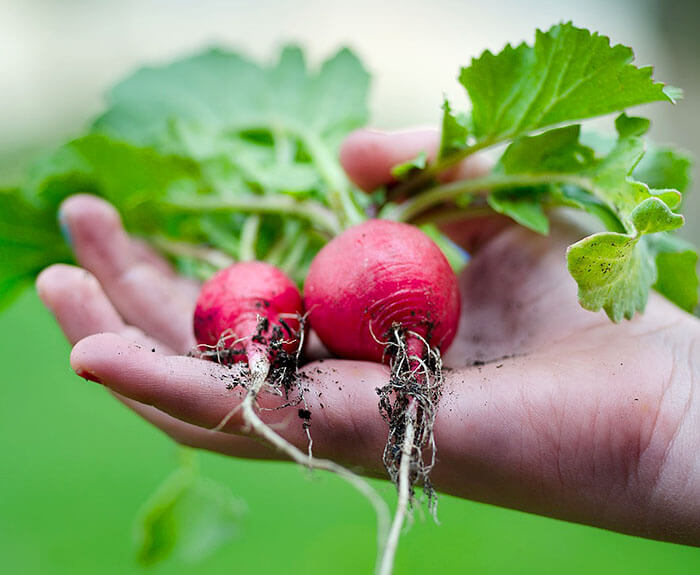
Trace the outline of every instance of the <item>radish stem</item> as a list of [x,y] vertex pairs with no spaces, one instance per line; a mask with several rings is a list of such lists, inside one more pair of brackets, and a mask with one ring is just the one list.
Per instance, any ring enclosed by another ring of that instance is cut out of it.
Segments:
[[397,546],[411,499],[412,487],[410,478],[415,435],[416,402],[410,397],[405,419],[405,435],[402,447],[402,453],[399,471],[398,494],[398,500],[397,507],[382,557],[379,575],[390,575],[392,572]]
[[297,463],[310,469],[315,469],[327,471],[334,473],[344,479],[369,500],[375,511],[377,524],[377,535],[378,557],[382,557],[386,554],[385,545],[389,523],[389,512],[385,502],[368,482],[342,466],[330,460],[314,458],[310,453],[306,454],[278,434],[260,419],[255,409],[257,398],[265,385],[270,368],[269,359],[262,353],[254,353],[249,358],[251,382],[244,399],[240,406],[242,410],[245,424],[256,434]]
[[242,231],[239,249],[239,261],[251,261],[256,260],[256,248],[261,220],[259,215],[251,215],[246,220],[243,226]]
[[308,200],[296,200],[290,197],[281,195],[276,196],[266,195],[243,194],[235,197],[200,197],[196,201],[176,199],[164,200],[161,204],[166,208],[185,213],[203,214],[208,213],[223,213],[240,212],[258,214],[278,214],[298,218],[309,222],[317,228],[332,237],[342,232],[342,227],[335,214],[321,205],[317,202]]

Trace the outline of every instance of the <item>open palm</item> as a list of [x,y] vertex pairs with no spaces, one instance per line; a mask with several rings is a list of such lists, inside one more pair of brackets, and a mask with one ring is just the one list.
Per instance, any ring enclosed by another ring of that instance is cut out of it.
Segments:
[[[445,357],[446,381],[435,428],[439,459],[432,475],[437,488],[446,493],[645,536],[700,545],[700,381],[700,321],[653,295],[644,315],[616,326],[603,315],[583,311],[576,302],[576,287],[565,267],[565,248],[582,235],[572,224],[558,222],[547,239],[497,219],[450,224],[449,235],[475,254],[461,277],[463,311],[458,336]],[[183,355],[194,345],[191,321],[198,285],[173,273],[164,261],[124,233],[118,215],[107,203],[90,196],[75,196],[64,203],[61,219],[69,231],[80,268],[61,265],[44,270],[37,282],[41,297],[54,314],[74,347],[70,361],[78,374],[108,386],[127,405],[181,443],[240,457],[270,458],[278,456],[259,441],[246,436],[240,417],[233,417],[224,431],[211,431],[242,398],[241,388],[227,389],[227,368]],[[377,364],[323,358],[306,365],[315,453],[381,476],[381,458],[388,430],[378,411],[376,389],[386,384],[388,369]],[[351,178],[367,189],[388,181],[391,166],[435,144],[435,134],[422,132],[387,135],[360,131],[347,141],[341,158]],[[264,419],[289,440],[302,448],[307,438],[294,409],[261,412]],[[277,406],[279,397],[262,394],[262,407]],[[464,165],[453,177],[469,176],[478,166]]]

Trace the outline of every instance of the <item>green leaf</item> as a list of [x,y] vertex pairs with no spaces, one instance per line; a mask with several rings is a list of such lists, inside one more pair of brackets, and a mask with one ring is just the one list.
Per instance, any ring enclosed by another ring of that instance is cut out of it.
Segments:
[[674,235],[668,234],[655,234],[644,238],[653,254],[656,254],[657,280],[653,287],[668,299],[686,311],[692,313],[698,305],[699,285],[697,270],[698,254],[692,245]]
[[122,142],[115,141],[103,135],[89,135],[68,143],[53,153],[39,160],[33,167],[25,187],[25,193],[38,196],[47,204],[55,206],[67,196],[75,193],[88,192],[104,197],[121,210],[135,210],[142,204],[173,193],[187,193],[196,195],[202,186],[199,168],[195,162],[173,156],[163,156],[151,149],[138,147]]
[[[345,48],[323,63],[318,71],[308,70],[301,49],[291,46],[283,50],[277,63],[272,66],[260,66],[235,53],[213,50],[161,67],[142,69],[116,86],[109,95],[110,108],[94,123],[93,130],[139,146],[149,146],[165,154],[175,153],[195,159],[200,163],[214,163],[218,170],[231,178],[230,193],[240,192],[240,186],[266,193],[300,193],[330,207],[343,225],[357,223],[364,218],[357,192],[351,185],[338,161],[339,146],[346,135],[366,122],[368,115],[366,102],[369,76],[357,58]],[[183,140],[182,129],[194,136]]]
[[[687,153],[669,145],[662,145],[646,142],[646,150],[634,168],[632,174],[635,180],[645,183],[649,188],[662,189],[674,189],[683,194],[689,189],[693,162],[692,157]],[[615,146],[617,140],[607,135],[592,131],[586,131],[581,134],[581,141],[602,156],[607,156]]]
[[391,171],[391,175],[398,180],[404,180],[415,172],[424,169],[427,164],[427,154],[425,151],[421,151],[413,158],[403,163],[394,166]]
[[633,137],[640,137],[647,133],[650,126],[650,122],[648,119],[641,117],[632,117],[628,116],[624,113],[623,113],[615,119],[615,127],[620,138]]
[[145,565],[156,563],[170,556],[177,544],[180,533],[180,525],[176,510],[180,501],[191,487],[194,480],[190,471],[186,469],[179,469],[170,475],[146,503],[141,511],[137,520],[135,535],[138,561]]
[[348,50],[342,50],[323,63],[317,74],[307,71],[302,53],[298,47],[285,47],[277,65],[267,68],[256,64],[235,53],[218,50],[211,50],[162,67],[144,68],[112,88],[109,98],[110,109],[95,122],[95,130],[138,145],[166,146],[170,140],[169,122],[175,119],[203,127],[212,133],[258,128],[267,132],[298,130],[300,126],[316,134],[335,151],[346,133],[366,123],[368,114],[366,102],[369,76],[358,59]]
[[649,290],[656,280],[656,268],[645,244],[628,235],[609,232],[603,232],[587,237],[569,247],[567,251],[568,268],[578,285],[578,295],[580,304],[586,309],[592,311],[604,309],[611,321],[618,322],[623,318],[631,319],[637,311],[643,311],[646,305]]
[[628,234],[607,232],[594,234],[570,246],[567,252],[568,269],[578,284],[579,303],[586,309],[593,311],[603,309],[615,323],[624,318],[630,319],[637,311],[642,312],[646,305],[649,290],[657,280],[657,269],[654,255],[646,241],[640,241],[643,235],[671,231],[681,226],[683,222],[682,216],[673,213],[666,204],[658,198],[649,198],[638,205],[631,213],[630,220],[634,227],[634,233]]
[[[629,318],[645,307],[649,289],[656,283],[676,300],[687,306],[692,300],[686,290],[697,292],[688,268],[691,257],[687,252],[682,256],[657,255],[650,251],[645,235],[671,231],[683,226],[684,218],[672,211],[680,202],[680,192],[670,189],[650,189],[647,184],[635,180],[630,176],[644,154],[644,143],[639,136],[649,128],[645,119],[629,117],[623,114],[616,119],[618,140],[603,158],[597,157],[592,149],[581,144],[579,127],[575,125],[552,129],[538,135],[520,137],[509,145],[496,167],[496,173],[521,176],[524,182],[538,178],[550,182],[549,188],[534,188],[540,191],[500,190],[489,195],[488,203],[497,211],[540,233],[546,233],[547,220],[542,207],[547,204],[577,207],[598,217],[610,233],[595,234],[571,246],[567,256],[569,269],[579,287],[579,301],[584,308],[596,311],[603,308],[613,321]],[[675,290],[669,287],[668,279],[657,280],[657,265],[662,266],[666,277],[682,278],[686,285]]]
[[462,150],[467,146],[467,139],[469,134],[469,130],[465,122],[453,113],[450,106],[449,101],[445,98],[443,102],[443,114],[440,145],[437,160],[439,161],[448,158]]
[[657,101],[673,101],[679,93],[653,81],[650,67],[638,68],[632,64],[634,56],[631,49],[620,45],[611,46],[608,38],[567,23],[555,25],[546,32],[538,30],[533,47],[524,43],[514,48],[509,45],[497,55],[487,51],[461,72],[460,81],[468,92],[472,103],[472,117],[477,140],[491,142],[500,141],[553,125],[617,112],[636,105]]
[[663,189],[674,189],[682,193],[689,189],[691,178],[692,161],[690,156],[669,146],[663,146],[649,145],[646,152],[634,170],[633,175],[636,180],[646,183],[650,188]]
[[240,524],[245,508],[241,501],[233,497],[228,489],[213,481],[200,477],[193,468],[181,467],[170,475],[151,497],[139,514],[135,529],[135,539],[137,559],[142,565],[153,565],[173,556],[189,563],[200,561],[237,537],[240,531]]
[[683,226],[684,220],[683,216],[676,214],[659,198],[654,197],[645,200],[637,206],[630,215],[630,219],[634,227],[638,234],[651,234],[655,233],[675,230]]
[[522,190],[492,192],[487,198],[488,205],[497,212],[506,215],[522,225],[540,234],[545,235],[549,234],[549,221],[544,211],[541,196],[543,191],[536,189],[520,189]]
[[495,171],[508,174],[548,172],[578,172],[593,165],[595,158],[594,150],[580,143],[580,125],[575,125],[550,130],[535,136],[523,136],[512,142],[505,151],[496,166]]
[[558,205],[580,209],[597,218],[607,230],[625,234],[625,228],[613,210],[603,202],[591,194],[580,188],[570,185],[565,185],[549,190],[553,205]]
[[619,139],[612,150],[588,175],[591,180],[591,186],[595,191],[595,195],[612,209],[629,230],[630,228],[629,218],[634,209],[641,203],[650,198],[655,197],[659,198],[671,208],[676,207],[680,201],[680,193],[674,190],[650,190],[646,184],[633,180],[630,175],[644,154],[644,142],[636,137],[627,137]]
[[25,200],[18,189],[0,190],[0,309],[6,307],[34,278],[42,269],[54,263],[71,261],[71,254],[60,233],[57,222],[55,210],[38,207]]

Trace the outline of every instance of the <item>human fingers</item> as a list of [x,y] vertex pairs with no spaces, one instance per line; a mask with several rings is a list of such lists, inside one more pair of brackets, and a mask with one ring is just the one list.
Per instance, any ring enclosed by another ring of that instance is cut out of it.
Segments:
[[[189,357],[161,355],[114,334],[100,334],[81,340],[71,353],[71,364],[78,375],[102,383],[115,392],[147,405],[151,405],[173,417],[202,428],[212,429],[218,426],[227,415],[238,407],[247,390],[240,383],[240,372],[215,363]],[[383,366],[370,363],[327,360],[307,365],[301,371],[300,382],[305,391],[304,402],[286,409],[277,409],[289,400],[266,391],[260,395],[261,417],[281,435],[300,448],[307,449],[306,425],[310,421],[299,416],[299,408],[303,407],[311,412],[310,422],[315,454],[351,463],[376,472],[381,466],[381,458],[386,437],[386,427],[377,410],[377,397],[375,389],[386,382],[387,372]],[[245,424],[239,411],[230,420],[225,430],[232,433],[245,433]],[[268,448],[260,443],[260,453]]]
[[152,406],[141,403],[119,394],[114,394],[123,404],[167,435],[179,444],[194,448],[206,450],[230,456],[255,459],[275,459],[276,455],[273,450],[261,444],[261,441],[255,438],[241,436],[219,431],[213,431],[178,419]]
[[42,271],[36,281],[37,291],[41,300],[53,314],[67,339],[73,345],[89,335],[105,332],[117,333],[129,340],[162,353],[172,353],[171,349],[160,342],[148,336],[140,330],[125,323],[105,293],[97,279],[85,269],[63,264],[56,264]]
[[[169,354],[173,352],[161,343],[150,338],[136,328],[126,325],[104,293],[94,276],[85,270],[72,266],[58,264],[44,270],[37,279],[37,289],[42,300],[53,313],[67,338],[72,344],[92,334],[107,332],[117,333],[128,340],[155,353]],[[118,399],[139,415],[182,444],[226,454],[234,453],[240,457],[272,457],[270,450],[261,450],[259,441],[212,431],[183,422],[156,409],[119,395],[115,394]]]
[[119,215],[111,205],[97,197],[86,195],[77,195],[69,198],[62,204],[60,212],[62,225],[68,230],[78,263],[96,277],[116,309],[126,322],[141,329],[148,335],[165,343],[180,353],[190,349],[194,343],[192,320],[196,292],[173,273],[168,273],[162,264],[154,265],[152,257],[144,257],[144,247],[135,245],[123,229]]
[[[675,359],[650,339],[645,345],[630,337],[625,345],[605,345],[595,351],[596,362],[590,362],[591,348],[602,334],[592,334],[561,348],[481,366],[448,372],[434,428],[439,457],[432,476],[437,489],[456,495],[625,532],[666,539],[679,540],[667,527],[677,521],[688,521],[688,506],[668,506],[655,522],[647,522],[668,450],[682,421],[683,409],[671,409],[663,403]],[[154,355],[110,333],[83,339],[74,349],[71,359],[75,371],[118,392],[196,426],[213,428],[240,403],[246,391],[240,386],[228,389],[234,377],[226,367],[192,358]],[[381,457],[388,431],[377,409],[376,389],[388,381],[385,367],[371,363],[330,360],[308,365],[302,374],[316,455],[359,467],[371,475],[381,474]],[[277,410],[285,399],[265,393],[260,397],[261,417],[296,447],[306,448],[306,435],[296,407]],[[245,433],[241,413],[236,413],[225,430],[235,433]],[[700,526],[696,524],[684,536],[686,541],[700,541]]]

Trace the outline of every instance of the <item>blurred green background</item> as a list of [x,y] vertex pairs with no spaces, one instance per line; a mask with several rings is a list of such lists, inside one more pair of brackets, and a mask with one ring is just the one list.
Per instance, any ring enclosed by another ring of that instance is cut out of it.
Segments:
[[[140,62],[165,60],[204,45],[225,44],[265,58],[286,40],[300,41],[317,60],[342,43],[356,48],[375,76],[372,105],[374,125],[384,127],[436,123],[442,91],[459,100],[454,78],[459,66],[482,50],[532,37],[532,30],[566,18],[634,46],[641,62],[657,64],[657,77],[686,89],[686,100],[677,107],[651,107],[654,138],[678,142],[700,157],[700,78],[695,60],[700,48],[695,26],[700,19],[700,3],[692,0],[589,2],[503,1],[376,2],[357,0],[350,3],[268,0],[249,2],[126,0],[119,2],[0,0],[0,183],[15,180],[36,152],[79,133],[82,125],[99,110],[104,89]],[[291,465],[233,460],[205,453],[199,457],[202,473],[223,483],[247,504],[238,539],[198,565],[171,560],[148,570],[136,565],[132,545],[132,523],[142,504],[178,462],[174,444],[115,401],[100,386],[75,378],[68,365],[69,346],[30,290],[0,317],[0,355],[3,371],[0,399],[0,571],[13,574],[152,573],[370,573],[374,558],[374,524],[371,509],[354,491],[334,478],[313,476]],[[699,573],[700,549],[654,542],[445,497],[440,499],[440,525],[418,520],[400,544],[396,573],[630,573]],[[690,221],[700,222],[700,196],[689,199]],[[393,487],[377,482],[389,502],[394,500]],[[700,228],[697,224],[685,233],[699,243]]]

